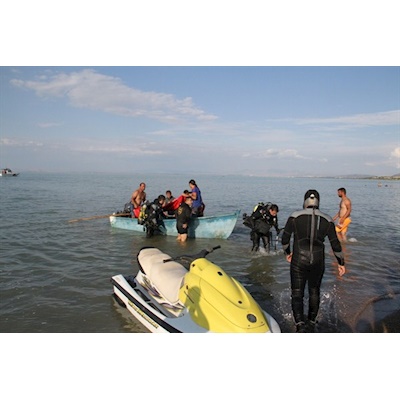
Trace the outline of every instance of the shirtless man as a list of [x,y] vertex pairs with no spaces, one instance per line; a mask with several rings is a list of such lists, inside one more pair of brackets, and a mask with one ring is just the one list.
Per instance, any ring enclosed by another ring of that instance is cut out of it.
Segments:
[[346,195],[346,188],[338,188],[338,195],[341,199],[338,213],[333,217],[334,221],[338,219],[339,220],[336,226],[336,230],[338,237],[340,241],[346,241],[346,236],[349,224],[352,222],[350,216],[352,207],[351,205],[351,201]]
[[132,206],[132,217],[134,218],[138,218],[140,211],[141,206],[146,200],[146,195],[145,191],[146,185],[144,182],[141,182],[139,188],[135,190],[132,194],[130,202],[131,202]]

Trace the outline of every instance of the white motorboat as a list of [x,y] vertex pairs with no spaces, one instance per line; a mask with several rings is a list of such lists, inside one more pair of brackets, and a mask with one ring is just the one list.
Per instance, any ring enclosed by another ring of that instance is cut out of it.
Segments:
[[0,170],[0,176],[14,176],[14,177],[19,175],[19,173],[14,172],[10,169],[9,168],[5,168]]

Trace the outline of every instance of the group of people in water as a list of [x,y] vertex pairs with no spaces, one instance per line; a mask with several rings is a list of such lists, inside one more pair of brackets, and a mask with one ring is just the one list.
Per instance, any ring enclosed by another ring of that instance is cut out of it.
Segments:
[[[281,242],[286,259],[290,264],[291,297],[293,317],[296,325],[296,332],[315,332],[320,302],[320,288],[325,269],[325,250],[324,241],[327,236],[338,264],[338,273],[341,277],[346,271],[341,242],[346,241],[346,235],[351,219],[351,201],[346,194],[346,189],[342,187],[337,192],[341,199],[338,213],[332,218],[319,210],[320,196],[317,190],[311,189],[306,192],[304,196],[303,209],[293,212],[289,217],[284,227]],[[252,229],[250,237],[253,242],[253,250],[258,250],[260,243],[260,236],[263,241],[265,248],[270,237],[269,231],[274,226],[278,235],[279,231],[277,214],[279,210],[277,205],[269,203],[265,205],[261,203],[256,206],[251,216],[245,215],[243,223]],[[306,319],[304,311],[304,295],[306,284],[308,288],[308,313]],[[292,236],[294,240],[292,246],[290,241]],[[336,227],[334,223],[338,219]]]
[[[327,236],[338,263],[338,273],[340,277],[346,272],[341,243],[345,241],[348,228],[351,221],[351,201],[346,194],[346,189],[342,187],[337,192],[341,199],[338,213],[332,218],[319,210],[320,196],[317,190],[312,189],[307,191],[304,196],[303,209],[293,212],[289,217],[284,227],[281,242],[286,259],[290,264],[291,294],[291,301],[293,316],[296,326],[296,332],[315,332],[320,302],[320,288],[325,269],[325,252],[324,241]],[[274,227],[278,235],[281,230],[278,226],[277,214],[280,210],[276,204],[267,203],[266,205],[259,203],[250,216],[243,215],[243,224],[251,228],[250,238],[253,242],[252,250],[258,251],[260,244],[260,238],[263,242],[264,248],[269,248],[271,237],[270,229]],[[305,318],[304,307],[304,297],[306,283],[308,287],[309,299],[307,319]],[[291,239],[293,235],[293,243],[291,249]],[[335,227],[334,221],[338,221]]]
[[[307,191],[304,196],[303,209],[293,212],[289,217],[284,227],[281,242],[286,259],[290,264],[291,298],[292,313],[296,326],[296,332],[302,333],[307,332],[315,332],[320,303],[320,288],[325,269],[325,250],[324,241],[327,236],[338,264],[338,273],[341,277],[346,271],[341,242],[346,241],[346,235],[351,219],[350,215],[352,207],[351,201],[346,194],[346,188],[338,188],[337,194],[341,199],[338,213],[332,218],[319,210],[320,198],[319,192],[313,189]],[[281,230],[278,226],[277,214],[280,210],[276,204],[267,203],[266,205],[259,203],[254,209],[251,216],[243,215],[243,224],[251,228],[250,237],[253,243],[252,250],[258,250],[260,246],[260,238],[263,242],[264,248],[269,248],[271,237],[270,231],[273,226],[278,234]],[[306,319],[304,309],[304,297],[306,284],[308,288],[308,313]],[[293,241],[291,246],[291,236],[293,236]],[[335,227],[334,221],[338,221]]]
[[[253,243],[252,251],[258,251],[260,248],[260,243],[262,239],[264,249],[268,250],[272,239],[271,228],[275,228],[277,236],[281,230],[278,226],[278,219],[277,215],[279,211],[278,205],[269,202],[265,204],[261,202],[255,206],[251,215],[243,214],[243,224],[251,229],[250,238]],[[339,210],[337,214],[331,219],[334,221],[339,220],[335,227],[336,232],[340,241],[346,241],[348,227],[351,222],[350,213],[351,215],[351,200],[346,195],[346,188],[338,188],[338,195],[341,199]]]
[[[338,273],[341,277],[346,271],[341,242],[346,241],[346,236],[351,220],[352,201],[347,197],[345,188],[341,187],[336,191],[341,200],[337,214],[332,218],[319,210],[320,196],[317,190],[311,189],[304,194],[303,209],[294,212],[290,215],[283,229],[278,227],[278,205],[270,203],[258,203],[250,216],[243,214],[243,224],[251,229],[250,238],[253,243],[252,251],[258,251],[262,242],[264,247],[269,249],[271,238],[271,228],[275,228],[277,235],[283,230],[281,242],[286,259],[290,264],[291,302],[293,316],[296,326],[296,332],[315,332],[320,302],[320,288],[325,269],[325,252],[324,241],[327,236],[334,255],[338,263]],[[174,199],[170,191],[166,191],[166,196],[160,195],[157,200],[166,218],[171,216],[175,217],[178,234],[177,240],[183,242],[187,240],[188,229],[191,218],[202,216],[204,208],[200,190],[193,178],[189,183],[191,191],[186,190],[178,199]],[[146,201],[145,183],[141,183],[138,189],[133,192],[131,200],[133,217],[139,217],[140,209]],[[308,313],[306,319],[304,309],[304,297],[306,284],[308,288]],[[168,208],[168,204],[174,205]]]
[[187,239],[190,219],[203,216],[205,207],[200,190],[195,180],[191,179],[189,182],[190,191],[186,190],[177,198],[173,197],[171,190],[166,190],[165,195],[161,194],[152,203],[147,202],[145,189],[146,185],[143,181],[136,190],[132,194],[130,202],[130,206],[131,216],[138,219],[140,223],[141,217],[144,221],[144,216],[141,216],[141,212],[144,214],[146,210],[152,210],[152,216],[148,213],[147,219],[151,221],[154,220],[154,225],[157,225],[164,218],[176,218],[176,226],[178,234],[177,240],[184,243]]

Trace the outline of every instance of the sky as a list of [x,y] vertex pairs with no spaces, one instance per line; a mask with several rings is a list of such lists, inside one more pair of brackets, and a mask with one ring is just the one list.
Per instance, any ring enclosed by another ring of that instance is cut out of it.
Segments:
[[278,176],[295,176],[353,174],[391,175],[400,172],[400,69],[396,67],[188,67],[21,67],[1,68],[0,138],[2,164],[18,170],[119,172],[140,171],[177,173],[183,169],[192,172]]
[[73,172],[81,171],[100,172],[108,171],[123,172],[139,171],[176,173],[181,172],[270,176],[333,176],[350,174],[391,175],[400,173],[400,67],[74,67],[0,67],[0,128],[1,166],[21,171]]

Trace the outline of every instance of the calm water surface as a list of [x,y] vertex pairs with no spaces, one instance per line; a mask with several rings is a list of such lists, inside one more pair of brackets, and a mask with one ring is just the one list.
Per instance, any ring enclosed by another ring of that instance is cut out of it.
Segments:
[[294,332],[290,305],[289,268],[279,247],[278,252],[271,254],[252,254],[248,228],[239,220],[229,240],[192,239],[185,244],[177,244],[174,237],[154,237],[148,240],[141,234],[111,228],[107,217],[69,224],[70,219],[106,215],[121,209],[142,180],[146,182],[148,198],[152,199],[169,188],[176,196],[186,189],[190,178],[196,179],[204,197],[207,215],[230,212],[237,209],[249,213],[258,201],[277,203],[280,207],[279,224],[282,228],[291,212],[302,207],[303,194],[309,189],[317,189],[321,196],[321,210],[332,216],[337,212],[339,201],[336,192],[338,187],[344,186],[353,204],[352,223],[349,230],[349,242],[344,245],[347,274],[339,279],[328,242],[326,248],[327,254],[326,271],[322,286],[322,300],[319,318],[319,332],[399,332],[400,308],[400,182],[383,181],[381,187],[375,180],[296,179],[220,176],[195,176],[87,174],[56,174],[23,173],[17,178],[0,178],[0,242],[0,291],[1,295],[0,332],[144,332],[144,328],[134,320],[126,310],[120,308],[113,299],[110,277],[116,274],[133,274],[137,273],[136,253],[144,246],[153,245],[172,255],[196,252],[206,247],[218,245],[223,247],[208,257],[246,286],[263,308],[269,311],[277,320],[284,332]]

